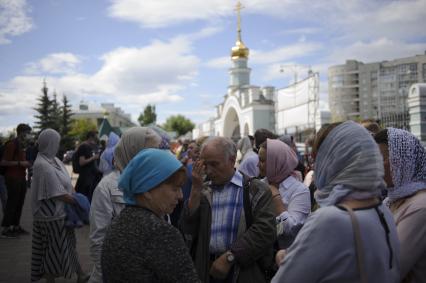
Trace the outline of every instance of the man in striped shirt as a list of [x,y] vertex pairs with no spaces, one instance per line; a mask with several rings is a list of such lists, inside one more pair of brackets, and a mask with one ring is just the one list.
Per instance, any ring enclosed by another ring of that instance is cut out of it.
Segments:
[[[242,174],[234,169],[237,150],[232,140],[221,137],[211,137],[202,144],[200,159],[194,163],[192,176],[193,182],[190,197],[185,206],[182,221],[182,228],[186,239],[191,249],[195,265],[201,280],[205,282],[232,282],[236,279],[242,282],[266,282],[262,267],[258,264],[260,259],[271,253],[276,234],[275,225],[275,219],[271,203],[271,193],[268,187],[258,180],[251,180],[250,185],[245,188]],[[249,208],[252,215],[252,223],[247,228],[244,205],[244,193],[249,194],[250,198]],[[203,184],[205,177],[210,181]]]

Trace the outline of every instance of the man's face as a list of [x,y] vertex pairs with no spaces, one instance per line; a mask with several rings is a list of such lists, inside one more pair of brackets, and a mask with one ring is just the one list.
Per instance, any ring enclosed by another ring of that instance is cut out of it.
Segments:
[[19,136],[19,140],[20,138],[21,142],[25,143],[29,143],[29,142],[32,138],[31,131],[26,131],[22,132]]
[[224,151],[219,149],[215,146],[213,144],[209,144],[203,148],[200,156],[203,161],[205,168],[205,172],[214,185],[223,185],[229,182],[233,176],[234,172],[235,157],[226,158]]

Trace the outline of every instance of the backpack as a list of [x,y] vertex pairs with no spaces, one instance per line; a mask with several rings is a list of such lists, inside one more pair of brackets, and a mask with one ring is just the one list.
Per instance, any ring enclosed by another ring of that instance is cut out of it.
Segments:
[[79,155],[77,154],[79,151],[79,146],[76,151],[72,154],[72,165],[73,173],[79,174],[81,170],[81,168],[79,162]]

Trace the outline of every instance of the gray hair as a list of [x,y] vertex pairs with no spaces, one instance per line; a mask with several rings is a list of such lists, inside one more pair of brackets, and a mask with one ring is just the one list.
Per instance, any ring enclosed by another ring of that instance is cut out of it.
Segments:
[[214,137],[210,137],[203,142],[200,152],[202,152],[205,147],[210,144],[221,151],[224,155],[225,159],[228,159],[232,157],[235,158],[237,155],[237,149],[235,144],[230,138],[215,136]]

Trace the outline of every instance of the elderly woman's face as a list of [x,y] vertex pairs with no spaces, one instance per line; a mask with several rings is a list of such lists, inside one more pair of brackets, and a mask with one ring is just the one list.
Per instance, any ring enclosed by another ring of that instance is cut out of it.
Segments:
[[151,198],[151,204],[155,209],[158,214],[163,215],[172,213],[178,203],[183,197],[183,196],[180,184],[176,184],[162,183],[157,187],[148,192]]
[[189,157],[193,160],[197,160],[199,157],[199,148],[196,143],[190,143],[188,147],[188,153]]
[[391,173],[389,155],[389,150],[387,145],[385,144],[379,144],[378,146],[383,157],[384,173],[384,180],[388,188],[394,186]]

